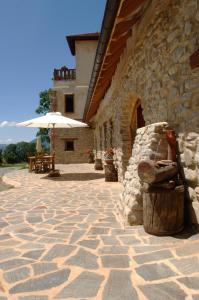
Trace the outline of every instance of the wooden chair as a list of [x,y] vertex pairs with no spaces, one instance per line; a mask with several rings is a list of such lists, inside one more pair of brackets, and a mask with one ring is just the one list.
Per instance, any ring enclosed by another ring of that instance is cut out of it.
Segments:
[[34,167],[35,173],[41,173],[43,169],[43,158],[42,160],[43,156],[41,155],[37,155],[35,156]]
[[46,156],[50,156],[47,154],[45,155],[44,155],[42,159],[43,159],[43,171],[45,172],[49,172],[51,169],[52,162],[51,161],[49,158],[50,157],[44,157]]

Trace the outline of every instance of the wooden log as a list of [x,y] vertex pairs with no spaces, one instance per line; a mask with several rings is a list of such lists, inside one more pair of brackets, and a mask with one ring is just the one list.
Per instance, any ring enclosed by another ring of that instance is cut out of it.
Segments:
[[174,190],[162,189],[158,191],[154,189],[154,190],[149,192],[145,192],[143,196],[143,218],[144,228],[146,232],[155,235],[160,236],[171,235],[182,231],[184,224],[184,187],[180,186],[175,188]]
[[146,183],[143,184],[143,191],[148,192],[151,190],[156,189],[154,188],[158,189],[162,189],[160,188],[167,189],[173,189],[177,186],[176,185],[175,181],[171,180],[170,181],[166,181],[157,183],[150,184]]
[[178,172],[178,170],[177,163],[170,163],[167,165],[157,165],[159,164],[155,162],[150,160],[144,160],[146,161],[141,161],[138,166],[138,174],[140,178],[143,182],[152,183],[154,183],[164,181],[173,178]]

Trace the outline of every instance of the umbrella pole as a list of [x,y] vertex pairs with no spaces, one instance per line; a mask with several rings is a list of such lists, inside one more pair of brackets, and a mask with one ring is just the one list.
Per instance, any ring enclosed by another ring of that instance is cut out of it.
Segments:
[[52,154],[53,158],[52,165],[52,169],[54,172],[55,168],[55,124],[53,124],[52,133]]
[[51,130],[51,146],[52,162],[52,171],[47,175],[50,177],[59,177],[60,175],[60,174],[59,170],[55,170],[55,125],[53,122],[52,126],[53,126]]

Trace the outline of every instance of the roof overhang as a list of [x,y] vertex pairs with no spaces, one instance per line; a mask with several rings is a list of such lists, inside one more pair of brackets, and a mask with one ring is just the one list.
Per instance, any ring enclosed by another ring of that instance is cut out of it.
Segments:
[[74,35],[66,36],[67,41],[72,54],[73,55],[75,55],[75,42],[78,41],[93,41],[93,40],[97,41],[99,38],[99,33],[97,32],[95,33],[90,33]]
[[97,50],[92,74],[89,87],[87,101],[84,113],[84,121],[89,121],[96,113],[102,99],[111,83],[112,78],[114,74],[121,55],[126,45],[126,40],[130,37],[133,25],[137,23],[140,19],[142,14],[142,8],[148,0],[107,0],[107,2],[100,36]]

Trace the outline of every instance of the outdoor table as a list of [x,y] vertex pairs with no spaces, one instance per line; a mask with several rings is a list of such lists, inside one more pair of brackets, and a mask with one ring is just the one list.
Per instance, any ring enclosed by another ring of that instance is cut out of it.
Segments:
[[[54,156],[50,155],[43,155],[45,156],[40,156],[39,159],[42,163],[42,165],[46,164],[47,162],[50,166],[50,170],[53,170],[54,168]],[[33,172],[31,171],[35,170],[35,164],[37,157],[35,156],[32,156],[28,157],[29,168],[29,172]]]

